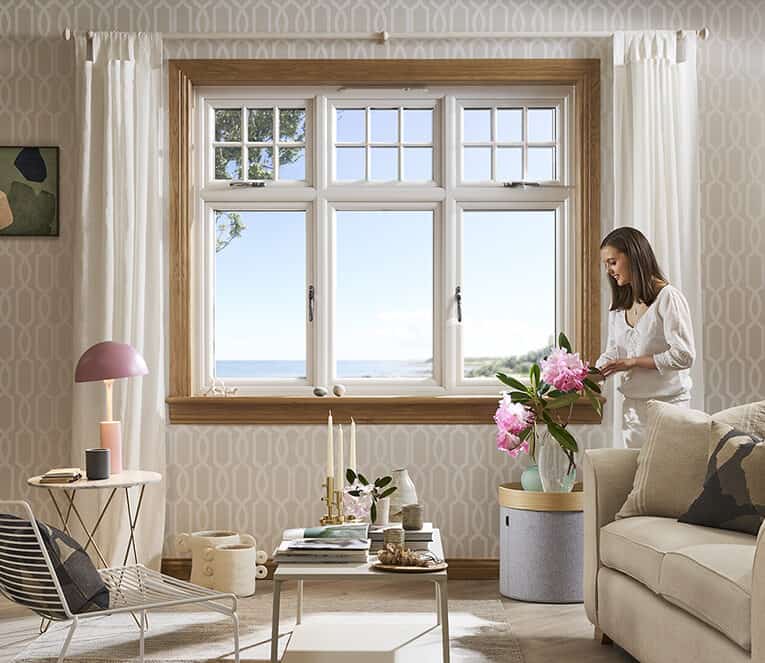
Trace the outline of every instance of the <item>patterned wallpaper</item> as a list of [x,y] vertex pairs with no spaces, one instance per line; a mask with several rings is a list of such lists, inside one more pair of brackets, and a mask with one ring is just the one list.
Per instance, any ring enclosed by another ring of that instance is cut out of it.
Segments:
[[[0,496],[26,497],[25,476],[67,461],[74,351],[71,347],[72,179],[69,169],[74,162],[72,47],[59,37],[63,28],[108,30],[317,32],[324,31],[586,31],[709,26],[713,38],[700,44],[701,195],[707,410],[765,396],[765,375],[761,360],[765,346],[765,238],[762,183],[765,167],[765,5],[751,1],[565,0],[550,2],[459,0],[344,0],[304,1],[158,0],[93,2],[17,0],[0,5],[0,143],[60,144],[62,164],[61,238],[40,240],[2,238],[0,250]],[[173,555],[172,533],[208,527],[234,527],[254,533],[263,547],[271,548],[281,529],[319,516],[319,485],[307,490],[321,474],[324,427],[208,427],[170,426],[167,441],[167,554]],[[447,553],[452,556],[494,556],[498,555],[496,484],[517,478],[520,466],[495,454],[491,426],[371,426],[359,428],[359,462],[373,473],[408,465],[430,517],[444,529]],[[603,63],[603,192],[604,228],[610,226],[610,46],[607,40],[594,39],[377,43],[337,41],[168,41],[168,57],[357,57],[600,57]],[[609,444],[609,425],[579,428],[580,440],[589,447]]]

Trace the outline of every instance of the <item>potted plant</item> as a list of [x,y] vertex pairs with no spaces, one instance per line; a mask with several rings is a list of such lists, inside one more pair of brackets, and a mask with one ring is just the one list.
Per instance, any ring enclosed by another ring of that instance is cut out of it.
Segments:
[[[370,521],[374,524],[376,524],[378,513],[378,502],[381,506],[387,505],[387,501],[391,494],[397,490],[397,486],[389,486],[392,480],[391,476],[377,477],[371,485],[364,475],[349,468],[346,471],[346,479],[349,485],[345,492],[363,503],[364,497],[371,502],[369,509]],[[388,519],[386,512],[386,517],[381,519],[381,524],[386,524]],[[383,516],[382,507],[380,516]]]
[[515,457],[526,451],[538,465],[543,491],[570,491],[573,487],[576,468],[576,454],[579,450],[577,442],[567,427],[575,404],[582,397],[586,398],[600,416],[602,410],[599,385],[588,376],[599,373],[598,369],[591,367],[574,352],[565,334],[560,332],[557,345],[541,362],[530,365],[528,385],[503,373],[496,373],[499,380],[512,389],[503,393],[493,420],[497,425],[497,449]]

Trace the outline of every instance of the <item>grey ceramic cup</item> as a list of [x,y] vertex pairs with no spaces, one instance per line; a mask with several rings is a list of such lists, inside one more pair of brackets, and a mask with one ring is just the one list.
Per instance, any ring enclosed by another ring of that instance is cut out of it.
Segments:
[[402,526],[404,530],[418,530],[423,528],[423,507],[419,504],[410,504],[402,506]]
[[108,479],[110,475],[110,450],[107,448],[92,448],[85,451],[86,461],[86,476],[88,480],[99,480]]

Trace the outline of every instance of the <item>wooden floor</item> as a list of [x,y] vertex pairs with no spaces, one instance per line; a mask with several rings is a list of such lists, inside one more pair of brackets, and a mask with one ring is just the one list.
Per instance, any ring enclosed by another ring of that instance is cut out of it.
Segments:
[[[456,599],[487,598],[494,597],[501,598],[511,629],[520,643],[526,663],[580,662],[587,663],[628,663],[636,661],[617,646],[605,646],[593,639],[593,626],[588,622],[582,604],[558,605],[523,603],[500,597],[497,580],[454,580],[449,582],[449,597]],[[39,619],[28,611],[0,598],[0,661],[9,661],[38,634]],[[318,584],[310,590],[329,598],[340,597],[348,591],[348,583]],[[374,592],[377,605],[384,605],[384,591],[395,592],[400,596],[401,586],[397,584],[388,586],[377,583],[368,589],[370,594]],[[418,583],[412,583],[410,591],[414,595],[419,592],[428,597],[431,589]],[[258,594],[271,592],[271,581],[258,581]],[[354,584],[353,592],[364,592],[365,588]]]

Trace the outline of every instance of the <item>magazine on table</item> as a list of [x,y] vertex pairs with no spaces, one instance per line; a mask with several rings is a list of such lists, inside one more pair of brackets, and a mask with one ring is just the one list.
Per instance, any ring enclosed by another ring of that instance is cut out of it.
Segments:
[[353,551],[362,550],[364,551],[369,549],[370,543],[368,539],[323,539],[307,538],[287,542],[287,549],[291,551],[296,550],[308,550],[313,551],[317,550],[340,551],[344,551],[349,550]]
[[285,541],[308,539],[359,539],[364,540],[369,537],[369,525],[365,523],[353,523],[351,524],[316,526],[318,527],[293,528],[284,530],[282,538]]

